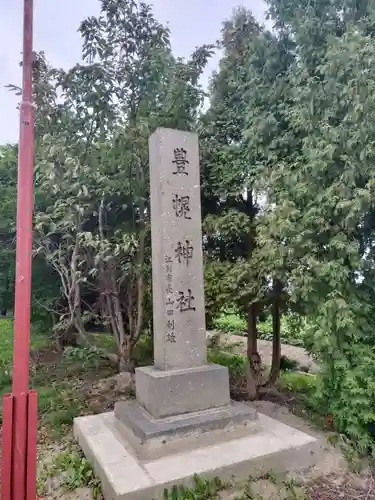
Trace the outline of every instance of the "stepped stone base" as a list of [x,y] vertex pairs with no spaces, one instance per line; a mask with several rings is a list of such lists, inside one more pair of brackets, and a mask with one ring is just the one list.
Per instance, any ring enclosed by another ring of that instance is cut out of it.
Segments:
[[117,419],[117,427],[119,431],[132,447],[139,459],[155,459],[166,455],[226,441],[245,436],[258,429],[257,413],[253,407],[242,403],[232,402],[227,406],[160,419],[155,419],[135,401],[120,401],[115,406],[115,415]]
[[[224,480],[230,480],[234,477],[238,480],[244,480],[251,476],[256,477],[271,470],[277,473],[286,471],[306,469],[315,464],[321,451],[320,441],[311,436],[258,413],[258,428],[255,433],[253,428],[249,427],[250,433],[244,436],[222,441],[218,432],[216,442],[207,445],[203,442],[199,448],[177,450],[155,459],[141,459],[123,431],[124,424],[112,412],[99,415],[79,417],[74,420],[74,433],[86,456],[91,462],[97,475],[101,480],[105,500],[162,500],[165,487],[168,489],[177,484],[191,485],[195,474],[208,478],[219,477]],[[142,432],[146,433],[147,426],[151,425],[147,438],[151,441],[157,438],[159,431],[168,435],[168,425],[165,421],[163,426],[160,422],[151,424],[146,419],[138,425],[138,430],[134,429],[131,433]],[[134,417],[128,417],[131,422],[139,410],[134,407],[130,408]],[[236,414],[236,404],[231,410]],[[237,407],[238,415],[242,412]],[[121,408],[116,411],[121,415]],[[227,434],[224,428],[223,435]]]

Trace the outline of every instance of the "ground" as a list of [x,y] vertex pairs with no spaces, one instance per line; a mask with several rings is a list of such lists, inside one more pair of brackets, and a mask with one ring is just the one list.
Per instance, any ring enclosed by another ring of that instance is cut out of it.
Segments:
[[[38,390],[39,400],[38,489],[39,498],[48,499],[80,500],[100,498],[100,485],[94,476],[90,466],[75,443],[72,434],[72,421],[75,416],[112,410],[115,400],[134,396],[134,388],[128,375],[117,376],[113,366],[99,356],[96,349],[68,349],[63,356],[44,336],[33,334],[31,369],[32,386]],[[359,474],[350,471],[342,459],[342,453],[327,441],[324,460],[302,477],[276,478],[270,470],[266,477],[256,480],[250,478],[246,485],[224,484],[219,480],[208,482],[198,478],[194,490],[169,492],[165,500],[207,500],[211,499],[234,500],[256,499],[261,500],[305,500],[358,499],[375,500],[375,485],[371,473]],[[333,433],[315,429],[306,420],[308,413],[300,404],[315,375],[283,373],[279,386],[279,393],[284,396],[277,403],[267,400],[256,403],[258,410],[306,432],[317,433],[324,439],[330,438]],[[12,323],[7,320],[0,320],[0,386],[2,393],[10,391],[12,343]],[[233,337],[230,352],[238,350],[242,353],[244,348],[243,338]],[[98,333],[92,341],[111,347],[111,339]],[[292,355],[288,352],[288,356],[307,356],[297,348]],[[140,357],[144,358],[148,346],[142,344]],[[241,372],[234,372],[240,386]],[[301,357],[297,359],[303,363],[307,360]]]
[[[311,356],[303,348],[286,344],[282,344],[281,355],[296,362],[300,366],[303,371],[307,371],[311,373],[315,373],[318,371],[318,367]],[[219,332],[208,332],[208,335],[211,336],[220,333],[220,342],[225,345],[231,345],[233,351],[246,355],[247,343],[246,337],[233,334],[225,334]],[[270,365],[272,357],[272,342],[265,340],[258,340],[258,349],[262,360],[265,365]]]

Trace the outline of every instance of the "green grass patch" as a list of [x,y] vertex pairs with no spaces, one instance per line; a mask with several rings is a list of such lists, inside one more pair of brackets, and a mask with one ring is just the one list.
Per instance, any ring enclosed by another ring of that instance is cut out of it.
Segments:
[[247,325],[246,320],[242,317],[235,311],[224,311],[219,314],[219,316],[213,320],[214,329],[222,332],[240,335],[245,335],[247,330]]
[[317,387],[317,376],[312,374],[307,374],[299,372],[287,371],[285,372],[281,372],[280,377],[278,384],[279,389],[284,392],[292,392],[306,395],[311,394],[315,392]]
[[[30,386],[38,392],[38,409],[41,423],[47,425],[56,435],[61,435],[65,427],[71,425],[74,418],[84,410],[87,403],[82,392],[82,381],[89,379],[92,383],[97,379],[112,375],[114,371],[107,361],[103,359],[95,348],[68,348],[61,357],[56,353],[52,353],[56,358],[55,362],[48,362],[35,365],[31,363],[30,372]],[[12,375],[13,341],[13,320],[3,319],[0,323],[0,395],[11,391]],[[50,347],[53,352],[54,348],[47,336],[39,334],[31,327],[31,349],[47,351]],[[102,346],[105,342],[107,348],[113,338],[109,335],[102,334],[99,338]],[[0,411],[0,423],[3,415]]]
[[228,484],[224,482],[219,478],[215,478],[211,480],[207,480],[195,475],[194,480],[194,484],[192,488],[187,488],[183,486],[174,486],[172,489],[164,491],[164,500],[209,500],[220,499],[220,492],[228,488]]
[[75,388],[66,382],[54,383],[51,386],[37,387],[39,407],[39,415],[43,423],[47,425],[57,436],[61,436],[65,426],[71,426],[74,418],[80,414],[84,406],[84,402],[80,393],[79,388]]
[[213,349],[208,351],[208,361],[212,363],[221,365],[227,367],[230,375],[235,376],[240,376],[244,374],[246,370],[247,360],[246,356],[241,355],[227,352],[219,349]]
[[[304,346],[306,322],[304,319],[295,314],[290,313],[281,317],[281,337],[283,343],[300,347]],[[245,336],[247,335],[247,323],[246,318],[233,308],[229,308],[222,311],[213,321],[214,329],[224,333]],[[263,321],[258,321],[257,327],[258,331],[258,339],[263,340],[272,341],[273,336],[272,319],[270,315]]]
[[[9,319],[1,319],[0,322],[0,395],[3,395],[11,390],[12,378],[13,347],[13,320]],[[30,338],[31,349],[39,349],[48,346],[49,340],[44,336],[35,332],[33,328],[31,328],[31,340]]]
[[[0,319],[0,366],[11,363],[13,358],[13,320],[9,319]],[[31,349],[39,349],[47,345],[48,345],[49,341],[47,337],[36,332],[31,327]]]
[[83,455],[78,446],[74,444],[70,444],[68,448],[54,457],[53,462],[48,466],[44,466],[38,473],[37,489],[39,497],[47,494],[46,488],[47,480],[54,477],[58,478],[60,487],[67,491],[73,491],[79,488],[87,487],[91,489],[93,498],[96,499],[102,498],[101,495],[100,481],[95,476],[90,463]]

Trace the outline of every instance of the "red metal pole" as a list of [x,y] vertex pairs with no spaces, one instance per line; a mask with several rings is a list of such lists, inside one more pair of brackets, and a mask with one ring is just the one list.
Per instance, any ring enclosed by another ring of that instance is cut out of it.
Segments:
[[14,399],[12,394],[8,394],[4,396],[3,403],[3,413],[2,436],[2,459],[1,482],[1,500],[12,500],[12,467],[13,445],[12,441],[13,437],[13,415]]
[[16,255],[15,313],[14,326],[13,381],[12,391],[14,399],[13,434],[12,499],[22,500],[26,498],[26,473],[27,451],[28,409],[27,401],[29,385],[30,320],[32,244],[32,220],[34,197],[34,111],[32,101],[32,77],[33,55],[32,43],[33,35],[33,0],[24,0],[24,30],[23,53],[23,90],[20,111],[20,128],[18,162],[17,232]]
[[36,482],[37,472],[37,432],[38,410],[38,397],[37,392],[30,390],[28,396],[28,426],[27,447],[26,472],[27,470],[26,481],[26,500],[36,500],[37,496],[37,486]]

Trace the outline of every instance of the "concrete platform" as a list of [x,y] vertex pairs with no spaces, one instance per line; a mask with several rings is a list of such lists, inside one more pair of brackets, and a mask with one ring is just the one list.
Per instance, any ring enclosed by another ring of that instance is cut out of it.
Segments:
[[176,453],[231,440],[248,435],[259,430],[259,424],[255,408],[244,403],[232,401],[226,406],[164,418],[155,419],[150,413],[139,405],[137,401],[119,401],[115,406],[115,415],[117,419],[117,427],[120,433],[132,447],[139,459],[143,460],[160,458],[169,454]]
[[170,489],[174,484],[190,485],[196,474],[205,477],[244,480],[251,476],[255,477],[271,470],[277,473],[294,470],[302,470],[310,467],[317,461],[321,448],[319,440],[310,435],[292,428],[259,413],[259,432],[237,439],[166,456],[155,460],[139,460],[131,447],[118,430],[114,412],[76,418],[74,422],[74,433],[86,456],[91,462],[97,475],[101,480],[105,500],[158,500],[163,498],[164,488]]

